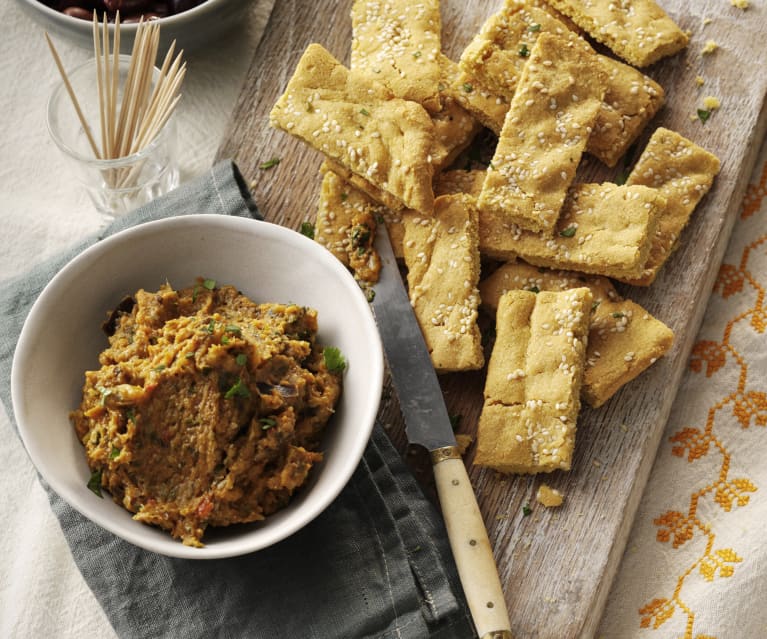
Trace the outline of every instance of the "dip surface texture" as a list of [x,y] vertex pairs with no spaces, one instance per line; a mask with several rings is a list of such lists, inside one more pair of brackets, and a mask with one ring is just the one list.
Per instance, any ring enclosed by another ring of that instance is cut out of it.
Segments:
[[322,348],[316,342],[317,312],[297,305],[256,304],[230,286],[217,287],[212,280],[199,280],[196,285],[176,292],[166,284],[157,292],[140,291],[123,301],[105,325],[110,345],[99,355],[100,370],[86,372],[81,406],[70,415],[85,450],[92,474],[89,486],[98,494],[103,487],[138,520],[167,530],[186,545],[201,546],[206,527],[257,521],[285,506],[322,454],[317,451],[323,431],[341,394],[341,367],[329,357],[333,370],[328,370]]

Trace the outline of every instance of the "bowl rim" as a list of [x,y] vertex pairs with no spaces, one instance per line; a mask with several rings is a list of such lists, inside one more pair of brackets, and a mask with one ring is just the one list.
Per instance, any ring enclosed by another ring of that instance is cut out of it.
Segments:
[[[71,16],[48,6],[40,0],[18,0],[18,1],[47,16],[51,19],[64,25],[69,25],[77,30],[82,22],[82,30],[90,33],[92,29],[92,21]],[[199,14],[204,14],[211,10],[212,5],[224,4],[229,0],[203,0],[200,4],[178,13],[155,19],[151,22],[157,22],[163,25],[174,25],[195,17]],[[138,22],[120,22],[120,35],[134,36],[138,28]],[[115,28],[114,22],[108,22],[108,28],[110,32],[114,32]],[[232,0],[236,2],[241,0]]]
[[[11,391],[12,407],[20,438],[35,469],[52,490],[70,506],[93,523],[134,545],[165,556],[196,559],[214,559],[238,556],[264,549],[298,532],[323,512],[338,496],[348,483],[361,460],[373,430],[381,399],[384,375],[383,345],[369,303],[358,284],[346,267],[322,246],[298,232],[274,223],[251,218],[218,214],[203,213],[184,215],[144,222],[117,232],[89,246],[70,259],[49,281],[35,300],[25,320],[16,345],[11,369]],[[296,245],[321,260],[336,273],[349,291],[356,307],[369,317],[365,331],[372,360],[364,374],[370,379],[369,389],[372,396],[367,400],[362,420],[357,423],[358,431],[351,444],[348,460],[324,488],[322,496],[303,505],[287,524],[274,530],[260,529],[251,543],[247,543],[247,536],[239,543],[229,543],[221,546],[207,545],[202,548],[186,546],[168,534],[166,539],[156,540],[142,533],[144,527],[151,529],[140,522],[126,531],[112,524],[111,516],[86,511],[73,491],[57,479],[41,460],[27,424],[24,378],[30,365],[28,353],[33,346],[33,338],[42,329],[50,301],[84,264],[108,253],[114,245],[140,241],[143,236],[160,233],[165,230],[194,223],[212,227],[222,226],[232,232],[261,234],[267,239]]]

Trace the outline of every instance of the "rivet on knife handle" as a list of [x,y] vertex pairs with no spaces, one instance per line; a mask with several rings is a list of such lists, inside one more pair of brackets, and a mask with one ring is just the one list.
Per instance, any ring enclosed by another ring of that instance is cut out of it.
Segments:
[[[455,447],[446,447],[432,451],[433,470],[441,507],[452,551],[464,591],[479,637],[483,639],[512,639],[509,617],[489,539],[465,466]],[[455,449],[451,454],[449,448]]]

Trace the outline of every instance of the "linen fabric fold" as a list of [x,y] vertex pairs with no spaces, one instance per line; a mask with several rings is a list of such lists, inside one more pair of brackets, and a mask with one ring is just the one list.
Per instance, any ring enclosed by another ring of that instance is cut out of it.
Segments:
[[[42,481],[78,568],[119,637],[243,638],[362,639],[467,639],[475,636],[439,514],[423,494],[381,427],[377,424],[363,458],[347,486],[325,512],[296,534],[270,548],[240,557],[208,561],[196,561],[161,556],[129,544],[81,516]],[[0,318],[5,329],[0,336],[0,397],[13,421],[10,392],[10,374],[15,345],[31,305],[54,274],[79,252],[106,236],[144,222],[180,215],[214,213],[262,219],[234,162],[222,160],[203,175],[107,226],[104,230],[70,250],[46,260],[23,275],[0,284]]]

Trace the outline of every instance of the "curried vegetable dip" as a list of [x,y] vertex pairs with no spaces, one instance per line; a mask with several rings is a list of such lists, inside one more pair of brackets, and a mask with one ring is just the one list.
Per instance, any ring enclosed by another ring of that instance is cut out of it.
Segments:
[[345,362],[337,348],[322,349],[316,342],[317,311],[296,305],[256,304],[230,286],[218,287],[214,281],[200,279],[196,285],[176,292],[167,283],[156,292],[141,291],[123,301],[104,325],[110,344],[99,356],[100,370],[86,372],[81,406],[70,414],[77,433],[83,444],[92,473],[89,487],[98,494],[104,488],[139,521],[161,527],[187,545],[201,546],[206,527],[257,521],[285,506],[323,453],[317,452],[321,435],[340,396]]

